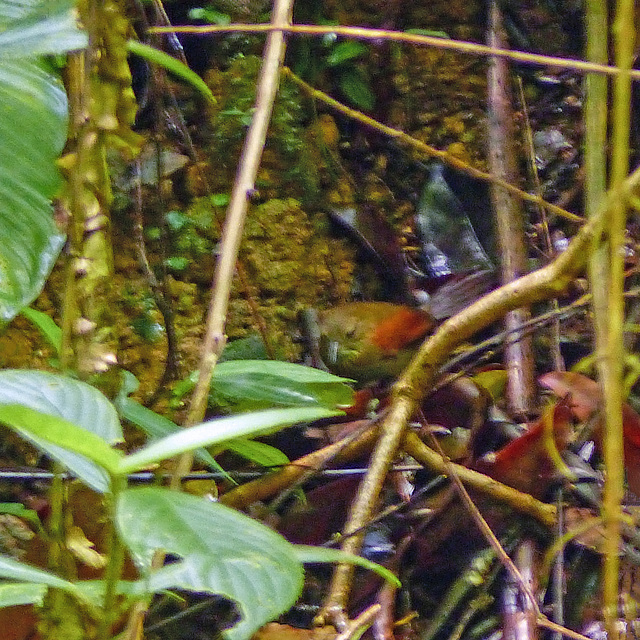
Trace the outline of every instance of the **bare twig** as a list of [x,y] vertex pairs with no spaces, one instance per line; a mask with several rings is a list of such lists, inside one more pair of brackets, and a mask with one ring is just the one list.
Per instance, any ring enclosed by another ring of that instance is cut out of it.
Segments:
[[357,438],[346,442],[342,440],[306,455],[294,461],[280,470],[260,479],[245,483],[235,488],[221,496],[220,501],[226,505],[241,509],[245,508],[254,502],[268,499],[289,487],[311,472],[316,473],[327,465],[330,460],[347,461],[366,454],[374,445],[377,434],[376,426],[372,425],[367,430],[359,434]]
[[487,496],[504,503],[520,513],[527,514],[547,526],[551,526],[555,521],[557,512],[555,506],[541,502],[528,494],[523,493],[505,485],[479,472],[461,465],[448,461],[421,441],[417,434],[410,432],[406,432],[403,444],[403,450],[418,462],[435,472],[450,476],[455,475],[462,483]]
[[[294,25],[282,28],[267,24],[230,24],[224,25],[190,26],[177,26],[169,28],[156,27],[151,29],[151,33],[161,33],[171,31],[178,33],[205,34],[243,32],[269,32],[280,30],[287,33],[317,35],[334,34],[368,40],[379,40],[384,39],[416,45],[420,45],[482,56],[498,56],[525,64],[571,70],[586,73],[590,72],[614,76],[620,75],[620,68],[574,59],[527,53],[519,51],[499,49],[470,42],[437,37],[420,35],[382,29],[375,29],[363,27],[345,26]],[[640,79],[640,71],[631,71],[630,76],[634,81]]]
[[[134,200],[135,204],[133,216],[133,233],[140,266],[146,279],[156,305],[162,316],[164,323],[167,342],[167,354],[164,369],[154,391],[148,400],[148,404],[152,405],[162,391],[165,385],[175,377],[178,369],[178,351],[173,309],[166,294],[165,282],[159,282],[148,260],[144,235],[142,189],[140,178],[140,160],[136,159],[135,164],[136,178],[134,190],[135,195]],[[157,168],[160,172],[160,162]]]
[[336,111],[380,133],[396,140],[399,144],[416,150],[431,158],[436,158],[456,169],[472,177],[495,185],[524,201],[543,207],[550,212],[573,222],[582,223],[583,219],[579,216],[544,200],[539,196],[525,192],[514,185],[468,164],[445,151],[437,149],[397,129],[385,125],[355,109],[350,108],[311,86],[292,73],[290,69],[284,68],[283,73],[302,88],[310,97],[321,101]]
[[[279,75],[285,49],[285,36],[281,28],[290,24],[293,0],[275,0],[271,24],[276,28],[267,38],[260,75],[258,79],[254,114],[246,138],[231,196],[220,244],[220,253],[212,287],[212,295],[207,320],[205,336],[197,381],[185,424],[190,427],[204,419],[210,383],[214,368],[224,348],[226,340],[224,331],[230,292],[249,200],[253,191],[279,81]],[[192,462],[192,455],[184,454],[178,463],[175,475],[176,487],[180,484],[180,475],[188,471]]]
[[552,621],[543,616],[537,620],[537,625],[567,638],[571,638],[573,640],[591,640],[589,637],[567,628]]
[[[256,326],[265,346],[265,350],[269,358],[274,358],[274,351],[266,323],[259,309],[241,258],[237,259],[237,274],[240,291],[245,298]],[[207,193],[211,194],[210,183],[201,167],[197,163],[198,155],[191,136],[180,110],[173,89],[164,82],[163,89],[171,104],[172,117],[177,119],[181,135],[186,147],[186,151],[191,159],[199,181],[204,187]],[[171,30],[163,32],[168,39],[174,54],[188,67],[188,63],[183,48],[170,22],[161,0],[153,0],[157,20]],[[148,34],[150,28],[146,20],[143,9],[139,7],[140,18],[145,26],[144,32]],[[154,69],[152,77],[156,83],[163,77],[164,70]],[[219,233],[223,224],[215,214],[212,214],[212,222]],[[157,96],[163,95],[156,86]]]
[[[372,424],[368,429],[360,433],[353,439],[342,440],[306,455],[294,461],[277,471],[238,486],[221,496],[220,502],[239,509],[244,509],[254,502],[267,500],[291,486],[310,473],[316,474],[327,466],[328,462],[346,462],[362,456],[369,452],[375,443],[377,428]],[[556,518],[556,508],[471,469],[451,462],[451,467],[464,484],[493,499],[508,505],[514,510],[532,517],[547,526],[552,526]],[[419,463],[439,474],[449,474],[442,457],[422,442],[416,433],[407,432],[401,448]],[[390,507],[381,517],[392,511]]]
[[[517,582],[507,580],[503,591],[503,640],[535,640],[538,636],[537,619],[541,616],[537,605],[532,605],[529,597],[521,601],[517,596],[523,587]],[[519,543],[515,553],[515,565],[519,571],[520,577],[531,593],[535,593],[535,571],[534,567],[535,555],[535,544],[533,540],[526,538]]]
[[[607,79],[595,74],[588,74],[585,79],[586,98],[584,115],[585,121],[585,207],[586,215],[590,218],[596,215],[606,190],[607,178],[607,141],[609,93]],[[591,284],[597,362],[607,349],[609,316],[608,311],[609,249],[599,238],[591,248],[589,264],[589,277]],[[600,63],[607,62],[609,53],[608,22],[608,8],[598,0],[587,0],[586,5],[587,52],[588,60]],[[617,593],[617,568],[613,568],[616,574],[616,582],[615,589]],[[618,546],[618,541],[614,541],[614,545]]]
[[[587,306],[591,300],[591,294],[584,294],[583,296],[569,304],[562,307],[558,307],[542,314],[534,317],[519,328],[519,332],[533,333],[541,327],[552,322],[567,318],[584,310],[582,308]],[[473,356],[477,357],[485,351],[495,348],[504,343],[505,339],[509,336],[509,332],[502,331],[481,342],[472,345],[459,352],[453,357],[446,362],[442,369],[443,372],[455,370],[463,362],[468,362]]]
[[[518,171],[515,147],[515,132],[508,61],[503,58],[493,57],[490,62],[488,73],[488,102],[489,116],[488,147],[488,162],[491,174],[511,184],[518,184]],[[507,388],[506,393],[508,406],[514,415],[525,418],[532,413],[535,394],[534,362],[531,336],[519,334],[519,328],[530,319],[530,310],[525,307],[508,312],[505,317],[505,329],[517,332],[505,342],[504,357],[507,374]],[[525,241],[524,212],[520,202],[509,193],[492,185],[490,191],[494,210],[503,284],[509,282],[527,272],[528,252]],[[501,12],[496,1],[489,3],[489,44],[495,48],[504,48],[504,37]]]
[[[542,198],[542,191],[539,174],[536,165],[535,150],[527,103],[524,92],[522,77],[518,75],[518,93],[524,121],[524,134],[530,177],[534,187],[534,193]],[[550,351],[555,370],[562,371],[566,369],[560,346],[560,318],[556,315],[550,323],[550,336],[551,340]],[[549,222],[545,209],[537,206],[546,256],[549,261],[555,253],[549,229]],[[559,310],[559,304],[557,299],[553,299],[551,303],[553,312],[557,314]]]
[[[567,584],[564,555],[564,546],[559,551],[553,558],[553,569],[546,574],[542,573],[541,575],[550,575],[551,583],[551,589],[552,607],[551,614],[553,621],[564,626],[565,618],[565,604],[564,602]],[[556,526],[556,538],[561,538],[565,527],[564,496],[564,491],[563,487],[559,487],[556,491],[556,506],[558,510],[558,516]],[[560,640],[561,636],[557,632],[554,636],[554,640]]]
[[346,629],[336,636],[335,640],[351,640],[354,638],[359,638],[366,629],[372,624],[374,619],[380,612],[381,608],[381,604],[374,604],[361,613],[359,616],[351,621]]

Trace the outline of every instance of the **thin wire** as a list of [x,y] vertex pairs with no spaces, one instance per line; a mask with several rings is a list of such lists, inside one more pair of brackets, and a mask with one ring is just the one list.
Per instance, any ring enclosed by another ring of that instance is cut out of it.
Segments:
[[[271,471],[279,469],[287,465],[276,465],[267,467],[262,470],[250,471],[242,471],[190,473],[182,477],[182,481],[203,480],[224,480],[229,476],[236,480],[246,481],[261,478]],[[64,479],[73,479],[73,475],[68,473],[56,474],[42,469],[28,470],[6,470],[0,470],[0,481],[11,482],[37,482],[50,481],[57,477]],[[160,480],[165,481],[171,479],[171,474],[165,473],[156,474],[152,471],[135,472],[128,475],[128,481],[136,483],[147,483]],[[367,468],[358,468],[336,469],[325,469],[316,473],[321,477],[340,477],[366,474]],[[419,465],[396,465],[390,471],[394,473],[415,472],[425,468]]]

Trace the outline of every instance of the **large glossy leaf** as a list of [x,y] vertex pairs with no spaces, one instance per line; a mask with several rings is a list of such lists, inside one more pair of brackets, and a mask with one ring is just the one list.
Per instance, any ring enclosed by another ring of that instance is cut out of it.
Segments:
[[120,473],[124,474],[134,472],[149,465],[197,448],[221,443],[237,438],[260,435],[273,432],[283,427],[300,422],[307,422],[335,416],[341,413],[318,407],[306,408],[274,409],[217,419],[185,429],[150,444],[123,459],[120,465]]
[[76,28],[72,0],[0,0],[0,144],[4,152],[0,155],[0,324],[8,322],[24,307],[37,297],[65,241],[53,222],[51,202],[61,183],[55,161],[62,151],[67,135],[67,99],[60,79],[37,55],[45,53],[59,53],[84,46],[86,37]]
[[38,584],[61,589],[73,593],[78,593],[76,586],[72,583],[41,569],[29,565],[9,557],[0,555],[0,579],[9,580],[26,583]]
[[0,58],[5,59],[12,57],[31,57],[39,55],[60,53],[86,47],[87,36],[78,29],[74,10],[75,0],[1,0],[0,5]]
[[237,360],[220,363],[215,369],[211,385],[210,402],[217,406],[232,408],[236,411],[244,411],[281,406],[321,406],[330,408],[347,407],[353,403],[353,390],[346,384],[344,379],[314,368],[285,362],[266,360]]
[[[42,413],[61,418],[101,438],[106,443],[112,444],[122,441],[123,437],[120,423],[114,407],[103,394],[86,383],[63,376],[37,371],[6,370],[0,372],[0,404],[20,404]],[[79,454],[45,440],[32,433],[29,437],[31,441],[53,458],[60,462],[94,489],[103,492],[108,489],[108,477],[101,468]]]
[[0,372],[0,404],[21,404],[42,412],[60,417],[98,435],[110,444],[123,441],[122,429],[115,408],[105,396],[95,388],[83,382],[61,375],[38,371],[7,369]]
[[42,606],[47,590],[47,585],[28,583],[4,583],[0,585],[0,608],[4,608],[14,606],[32,604]]
[[59,80],[35,60],[0,60],[0,142],[4,152],[0,155],[0,322],[7,322],[38,296],[65,240],[54,225],[50,200],[61,183],[54,163],[64,146],[67,124],[67,106],[65,93]]
[[[79,454],[80,460],[70,465],[68,457],[65,462],[71,472],[83,478],[86,473],[93,482],[92,469],[87,470],[87,462],[91,461],[112,475],[119,474],[119,463],[123,455],[108,445],[102,438],[64,419],[37,411],[25,406],[16,404],[2,404],[0,408],[0,422],[10,427],[54,457],[65,459],[64,454],[71,452]],[[61,455],[52,454],[53,445],[62,451]],[[101,483],[97,490],[103,491],[109,488]]]
[[[237,603],[242,619],[225,634],[231,640],[246,640],[261,626],[291,607],[300,593],[303,582],[303,570],[292,545],[272,530],[230,508],[195,497],[159,488],[139,488],[125,491],[119,499],[117,507],[117,525],[121,536],[141,570],[150,574],[148,585],[152,591],[174,588],[219,594]],[[157,548],[180,559],[157,571],[151,572],[152,557]]]
[[[122,386],[113,403],[121,417],[138,426],[151,438],[156,440],[174,433],[181,431],[180,427],[172,421],[142,405],[128,396],[139,388],[139,382],[131,372],[122,371]],[[218,471],[225,472],[206,449],[200,448],[193,452],[200,461]]]

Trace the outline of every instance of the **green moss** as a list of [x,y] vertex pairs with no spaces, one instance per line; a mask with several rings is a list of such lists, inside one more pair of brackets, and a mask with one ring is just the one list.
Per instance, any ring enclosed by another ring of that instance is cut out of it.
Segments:
[[[299,310],[311,306],[322,307],[348,299],[352,282],[353,252],[345,241],[328,237],[326,226],[309,215],[294,198],[272,200],[249,209],[240,255],[247,280],[251,286],[258,312],[265,320],[271,338],[280,357],[295,359],[299,354],[299,349],[294,340]],[[245,337],[259,329],[250,306],[235,281],[229,308],[227,332],[230,339]],[[209,198],[200,198],[183,214],[190,220],[199,220],[201,224],[193,225],[212,247],[219,241],[217,228],[202,223],[220,212]],[[202,282],[211,282],[214,266],[213,258],[209,262],[199,259],[193,261],[188,273],[190,278]]]
[[[262,165],[257,180],[257,185],[264,197],[269,198],[286,193],[305,202],[313,201],[318,197],[319,189],[318,163],[308,142],[305,130],[309,117],[299,90],[290,82],[283,78],[274,107],[267,138]],[[218,108],[213,117],[212,123],[213,135],[210,150],[214,166],[221,170],[219,177],[226,181],[231,177],[229,173],[235,170],[244,138],[253,113],[255,98],[255,85],[262,60],[255,55],[237,58],[226,72],[212,71],[208,74],[207,81],[218,96]]]

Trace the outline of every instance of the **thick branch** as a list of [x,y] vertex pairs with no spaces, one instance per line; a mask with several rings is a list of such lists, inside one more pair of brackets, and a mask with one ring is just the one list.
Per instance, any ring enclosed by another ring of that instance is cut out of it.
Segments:
[[[516,159],[514,116],[509,79],[510,78],[508,60],[496,57],[491,59],[488,71],[488,102],[489,114],[488,161],[491,173],[511,184],[518,184],[518,164]],[[507,373],[507,403],[511,413],[519,417],[526,417],[532,412],[535,393],[535,380],[532,336],[524,334],[519,330],[530,318],[530,311],[527,307],[510,311],[505,318],[505,329],[512,334],[505,342],[504,357]],[[506,283],[514,280],[528,271],[528,253],[526,243],[524,225],[525,214],[521,202],[508,193],[492,184],[490,191],[494,210],[496,233],[499,248],[502,282]],[[489,17],[489,44],[494,47],[503,47],[505,39],[501,11],[496,0],[490,3]]]
[[[393,388],[390,407],[381,424],[381,437],[372,456],[372,463],[354,503],[345,532],[357,531],[366,525],[384,482],[387,470],[396,454],[407,425],[419,404],[434,383],[439,370],[453,349],[482,329],[503,317],[508,311],[553,297],[557,297],[583,269],[594,239],[601,235],[607,211],[617,201],[630,197],[640,181],[640,170],[636,170],[625,182],[617,194],[609,194],[599,213],[579,230],[566,251],[548,265],[490,293],[444,323],[435,334],[426,340],[413,360]],[[319,621],[331,619],[338,624],[344,623],[344,614],[353,569],[341,564],[335,571],[330,593]],[[344,551],[358,553],[361,546],[361,537],[348,536],[343,546]]]

